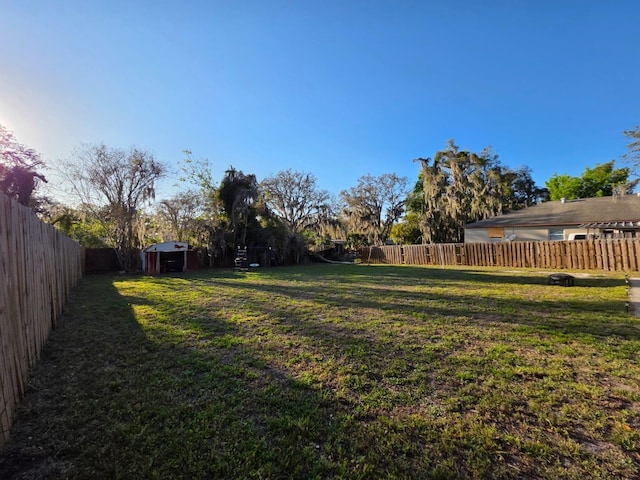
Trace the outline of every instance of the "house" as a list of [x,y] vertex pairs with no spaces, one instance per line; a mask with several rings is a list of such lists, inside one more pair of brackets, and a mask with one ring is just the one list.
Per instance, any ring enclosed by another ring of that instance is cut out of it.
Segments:
[[618,196],[544,202],[540,204],[499,216],[472,223],[465,226],[465,243],[516,241],[577,240],[579,239],[640,236],[640,195],[618,195]]
[[142,266],[143,273],[152,274],[171,272],[182,272],[190,270],[196,270],[198,266],[197,251],[190,249],[187,242],[165,242],[152,245],[144,249],[141,254]]

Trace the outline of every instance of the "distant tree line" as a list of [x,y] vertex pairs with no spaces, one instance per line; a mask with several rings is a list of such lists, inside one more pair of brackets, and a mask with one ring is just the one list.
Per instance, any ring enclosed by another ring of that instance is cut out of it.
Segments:
[[238,247],[272,248],[281,263],[300,261],[310,248],[321,249],[335,239],[343,240],[348,247],[397,243],[446,243],[463,241],[463,229],[466,224],[530,206],[548,200],[579,198],[630,193],[638,182],[628,180],[640,165],[640,127],[623,132],[631,141],[624,156],[630,167],[616,168],[613,160],[585,170],[579,178],[555,173],[541,188],[534,183],[528,166],[513,169],[502,164],[489,147],[477,153],[459,148],[452,139],[431,157],[415,159],[421,169],[412,189],[408,179],[392,173],[360,176],[356,185],[334,196],[319,187],[313,173],[287,169],[261,180],[230,165],[218,183],[212,177],[209,161],[205,158],[196,159],[188,149],[181,163],[181,187],[173,197],[155,201],[155,191],[158,181],[167,175],[167,167],[147,151],[138,148],[122,149],[99,145],[83,145],[72,154],[63,169],[67,184],[78,202],[72,207],[39,195],[39,188],[46,180],[42,172],[44,163],[36,152],[17,142],[12,133],[0,124],[0,191],[35,209],[40,216],[86,247],[114,247],[123,270],[135,270],[139,249],[159,241],[186,241],[200,250],[202,263],[211,266],[229,266]]

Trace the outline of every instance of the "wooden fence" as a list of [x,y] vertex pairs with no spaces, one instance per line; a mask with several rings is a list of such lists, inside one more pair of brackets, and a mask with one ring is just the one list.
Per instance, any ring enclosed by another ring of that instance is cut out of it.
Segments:
[[30,210],[0,193],[0,451],[7,440],[15,407],[22,397],[29,369],[36,361],[52,327],[61,313],[72,287],[83,277],[84,248],[60,233],[52,226],[41,222]]
[[633,239],[613,239],[566,241],[514,242],[454,244],[401,245],[360,248],[359,255],[364,263],[380,264],[485,266],[523,268],[620,271],[640,271],[640,238]]

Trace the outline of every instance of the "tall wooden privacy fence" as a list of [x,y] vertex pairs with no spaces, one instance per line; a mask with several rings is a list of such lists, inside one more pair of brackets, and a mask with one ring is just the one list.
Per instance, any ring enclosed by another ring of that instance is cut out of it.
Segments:
[[15,408],[22,397],[29,369],[35,363],[52,327],[61,313],[71,289],[82,277],[84,257],[83,247],[60,233],[52,226],[41,222],[30,210],[0,193],[0,450],[4,445],[8,437]]
[[381,264],[486,266],[525,268],[622,271],[640,271],[640,239],[603,239],[598,240],[482,243],[456,244],[402,245],[361,248],[359,252],[361,260],[368,263]]

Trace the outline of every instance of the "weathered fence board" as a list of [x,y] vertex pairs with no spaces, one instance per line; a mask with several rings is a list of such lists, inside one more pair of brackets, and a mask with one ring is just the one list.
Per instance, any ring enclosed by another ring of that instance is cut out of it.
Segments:
[[0,450],[8,437],[14,411],[24,392],[24,387],[29,369],[36,361],[51,329],[61,312],[71,289],[83,276],[84,248],[60,233],[53,227],[40,221],[31,210],[0,194]]
[[364,247],[359,250],[360,259],[365,263],[425,265],[494,266],[516,268],[535,268],[559,270],[564,269],[579,270],[640,271],[640,239],[630,238],[565,241],[515,242],[452,244],[404,245]]

